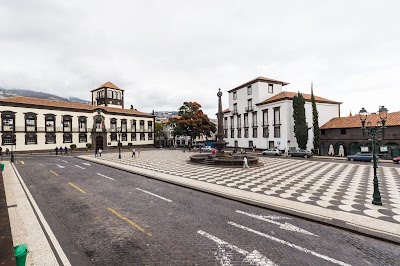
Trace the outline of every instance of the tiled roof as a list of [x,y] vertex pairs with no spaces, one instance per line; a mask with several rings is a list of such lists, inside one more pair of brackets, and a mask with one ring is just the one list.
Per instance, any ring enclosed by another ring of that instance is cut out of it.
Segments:
[[31,108],[40,107],[50,107],[49,109],[61,108],[66,109],[72,109],[84,111],[94,111],[99,108],[104,110],[104,111],[112,113],[127,114],[152,117],[155,116],[150,114],[131,109],[126,109],[110,107],[90,105],[91,104],[78,103],[53,100],[37,98],[30,97],[16,96],[17,97],[3,98],[0,99],[0,105],[7,104],[26,105]]
[[280,84],[284,86],[289,84],[289,83],[273,79],[260,76],[261,77],[258,77],[237,87],[228,91],[229,92],[231,92],[237,90],[241,88],[246,87],[252,84],[260,81],[263,82],[271,83]]
[[[285,92],[278,93],[278,94],[267,99],[262,102],[255,104],[257,105],[261,105],[276,102],[284,100],[291,100],[296,96],[298,95],[298,92],[293,92],[283,91]],[[324,98],[314,95],[315,101],[321,103],[341,104],[341,102],[338,102],[334,101]],[[306,94],[302,93],[303,97],[304,97],[305,101],[311,101],[311,94]]]
[[96,89],[92,90],[93,91],[97,90],[101,88],[105,88],[104,87],[120,90],[123,91],[125,90],[121,89],[111,82],[109,81],[105,83]]
[[[344,117],[340,117],[334,118],[329,121],[319,128],[323,129],[346,128],[361,128],[361,121],[359,117],[359,115],[352,115],[354,116]],[[385,126],[400,126],[400,112],[394,112],[392,113],[388,113],[387,116],[386,122]],[[380,119],[379,114],[370,114],[367,118],[367,122],[370,121],[372,125],[376,125],[376,124]]]

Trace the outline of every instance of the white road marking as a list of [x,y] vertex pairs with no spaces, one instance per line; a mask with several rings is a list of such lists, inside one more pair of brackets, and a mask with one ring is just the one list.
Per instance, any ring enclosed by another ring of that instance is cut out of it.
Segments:
[[62,160],[60,161],[63,161],[64,163],[68,163],[68,161]]
[[111,180],[116,180],[112,178],[101,174],[99,173],[97,173],[97,175],[107,178]]
[[44,165],[40,163],[38,164],[41,165],[43,168],[44,166]]
[[74,165],[77,167],[83,169],[87,169],[78,165]]
[[148,194],[149,194],[156,197],[166,201],[168,202],[172,202],[172,200],[166,198],[155,194],[148,191],[143,190],[139,188],[136,188],[136,189]]
[[65,168],[65,166],[62,166],[58,164],[56,165],[60,168]]
[[230,260],[232,256],[230,253],[225,251],[225,248],[229,248],[241,254],[246,256],[243,262],[247,262],[253,265],[271,266],[275,264],[256,250],[251,253],[229,243],[205,232],[200,229],[197,233],[210,239],[218,244],[218,252],[215,253],[216,257],[220,260],[221,265],[225,266],[232,265]]
[[329,257],[318,253],[299,246],[291,243],[263,233],[241,225],[229,221],[228,224],[229,224],[238,228],[251,232],[269,239],[288,246],[306,253],[309,253],[315,256],[330,262],[344,266],[349,266],[351,265],[343,262]]
[[90,166],[90,163],[87,163],[83,162],[82,164],[89,166]]
[[285,230],[297,232],[309,235],[316,236],[318,236],[310,232],[305,230],[286,222],[284,223],[280,223],[276,221],[271,220],[266,218],[268,216],[257,215],[245,212],[238,210],[235,211],[238,213],[243,214],[248,216],[254,218],[270,223],[274,224],[279,225],[279,228]]

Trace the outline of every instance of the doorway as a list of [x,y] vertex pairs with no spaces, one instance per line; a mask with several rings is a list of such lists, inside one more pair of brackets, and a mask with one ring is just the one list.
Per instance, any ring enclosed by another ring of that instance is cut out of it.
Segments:
[[103,151],[103,137],[101,136],[97,136],[95,140],[96,142],[95,149],[102,149]]

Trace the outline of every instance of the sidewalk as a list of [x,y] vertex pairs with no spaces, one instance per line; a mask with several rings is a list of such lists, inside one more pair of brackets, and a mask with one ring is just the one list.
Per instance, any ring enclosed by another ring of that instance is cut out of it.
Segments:
[[200,165],[187,164],[191,152],[184,153],[178,150],[146,150],[141,153],[140,157],[132,158],[129,152],[124,152],[119,160],[116,153],[103,154],[102,158],[91,155],[77,157],[87,160],[119,169],[221,196],[254,205],[290,214],[353,231],[400,244],[400,168],[380,166],[380,187],[384,206],[371,205],[373,187],[371,173],[372,166],[321,161],[285,159],[268,157],[259,158],[263,166],[249,169],[233,168],[224,168]]

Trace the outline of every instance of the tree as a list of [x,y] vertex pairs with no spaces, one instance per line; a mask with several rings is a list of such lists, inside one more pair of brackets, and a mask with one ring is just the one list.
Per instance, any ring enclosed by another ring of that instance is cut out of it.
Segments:
[[320,142],[320,138],[321,134],[318,121],[318,113],[316,105],[315,98],[313,92],[313,87],[311,84],[311,97],[312,107],[313,125],[313,142],[314,152],[317,154],[319,154]]
[[163,127],[162,123],[158,122],[155,122],[155,136],[156,140],[158,137],[158,143],[160,146],[160,142],[161,138],[164,134]]
[[294,127],[294,131],[297,142],[298,145],[300,149],[306,149],[308,140],[308,128],[306,122],[305,109],[304,104],[305,106],[305,100],[303,96],[299,91],[298,95],[293,97],[293,109]]
[[204,114],[199,103],[195,102],[184,102],[182,106],[179,109],[178,116],[170,119],[170,123],[174,124],[174,128],[172,134],[174,137],[179,136],[190,136],[192,141],[197,137],[203,135],[211,137],[211,132],[216,132],[216,126],[211,122],[206,114]]

